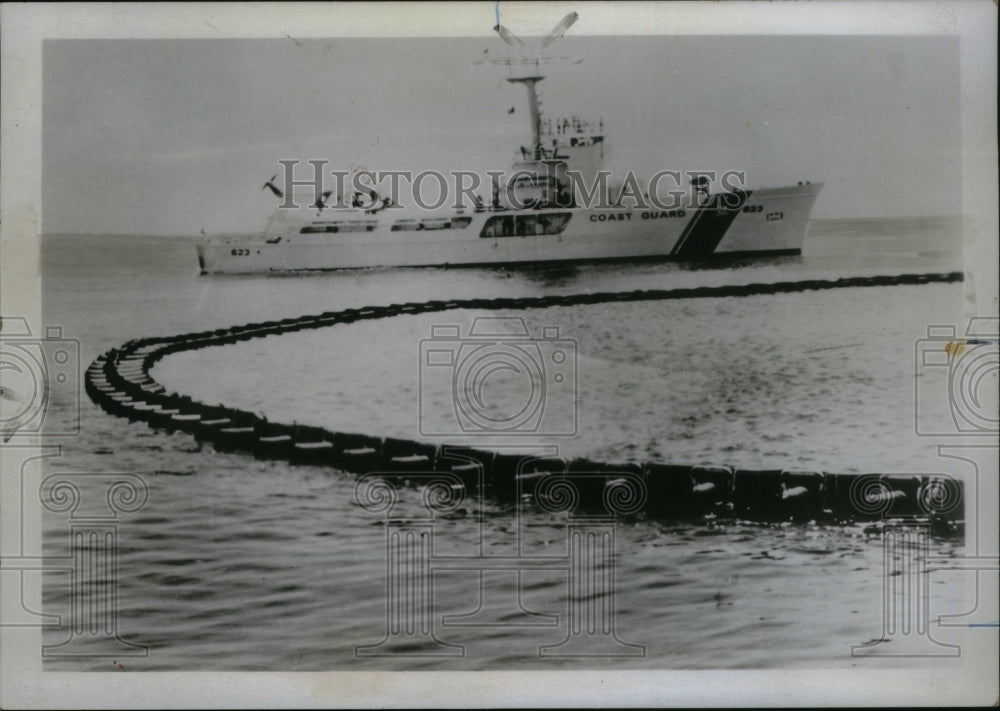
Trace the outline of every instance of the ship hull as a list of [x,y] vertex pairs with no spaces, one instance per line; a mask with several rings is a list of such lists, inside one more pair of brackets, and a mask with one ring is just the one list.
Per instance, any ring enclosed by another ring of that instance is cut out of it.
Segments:
[[[740,203],[728,204],[719,195],[702,206],[673,209],[609,208],[599,209],[507,210],[431,215],[422,220],[404,218],[390,210],[348,221],[330,209],[319,215],[314,209],[305,220],[290,215],[264,235],[211,238],[197,246],[202,273],[241,273],[286,272],[385,267],[465,266],[656,259],[675,260],[705,260],[719,257],[800,253],[811,210],[821,184],[806,185],[758,190],[746,193]],[[361,224],[361,231],[326,233],[322,229],[342,230],[347,223]],[[428,229],[400,229],[409,222]],[[559,225],[551,230],[540,225]]]

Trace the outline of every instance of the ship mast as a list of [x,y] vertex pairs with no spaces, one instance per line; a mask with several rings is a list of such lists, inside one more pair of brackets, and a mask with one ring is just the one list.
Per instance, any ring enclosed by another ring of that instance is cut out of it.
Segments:
[[[541,119],[536,87],[537,83],[545,77],[536,74],[533,76],[511,77],[506,80],[511,83],[522,83],[527,88],[529,111],[532,133],[532,150],[537,154],[541,141]],[[529,58],[522,55],[519,61],[509,60],[503,62],[510,66],[517,64],[539,66],[540,62],[538,53],[563,36],[570,26],[574,24],[578,18],[577,13],[571,12],[564,17],[550,32],[531,48],[534,54],[534,58]],[[493,28],[505,43],[511,47],[521,52],[528,48],[527,44],[502,25],[498,24]]]
[[531,77],[524,77],[508,78],[507,81],[513,83],[523,83],[527,89],[529,109],[532,133],[532,148],[535,152],[540,145],[541,141],[540,137],[541,129],[541,118],[536,89],[536,83],[545,78],[541,76],[533,76]]

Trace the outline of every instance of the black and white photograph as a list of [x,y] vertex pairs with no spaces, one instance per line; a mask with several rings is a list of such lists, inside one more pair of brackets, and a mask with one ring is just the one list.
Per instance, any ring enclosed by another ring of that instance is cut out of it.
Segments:
[[993,705],[998,695],[998,393],[996,4],[969,2],[510,3],[5,5],[2,9],[2,357],[0,705],[11,708],[90,707],[476,706]]

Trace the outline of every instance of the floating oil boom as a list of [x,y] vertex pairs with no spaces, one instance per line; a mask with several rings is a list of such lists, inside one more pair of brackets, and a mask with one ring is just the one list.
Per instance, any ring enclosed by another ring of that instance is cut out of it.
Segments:
[[413,479],[416,471],[455,475],[458,488],[506,502],[527,494],[541,504],[546,481],[568,482],[579,476],[581,509],[597,511],[607,499],[608,492],[627,478],[647,494],[636,499],[635,513],[680,518],[722,515],[756,520],[885,521],[892,517],[927,518],[932,528],[948,535],[961,535],[964,528],[964,485],[948,475],[838,474],[813,471],[735,469],[727,466],[693,466],[677,463],[603,463],[590,460],[565,460],[451,445],[331,431],[317,427],[271,422],[256,414],[227,406],[202,403],[186,395],[169,392],[149,374],[158,360],[173,354],[312,329],[346,326],[356,322],[467,309],[503,311],[696,298],[734,298],[834,289],[961,282],[962,272],[942,274],[911,274],[677,289],[607,293],[564,294],[534,297],[415,302],[343,310],[202,332],[132,340],[99,356],[87,369],[85,383],[91,399],[109,413],[159,429],[188,433],[222,451],[241,451],[263,458],[330,467],[360,474]]

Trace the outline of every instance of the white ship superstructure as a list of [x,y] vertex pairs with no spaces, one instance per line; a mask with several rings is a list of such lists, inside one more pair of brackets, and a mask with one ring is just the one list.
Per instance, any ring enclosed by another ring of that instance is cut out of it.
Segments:
[[[710,195],[707,181],[696,181],[692,191],[666,202],[660,195],[598,200],[592,187],[601,185],[597,178],[604,165],[605,139],[602,121],[589,122],[576,117],[542,117],[535,87],[543,79],[536,64],[530,74],[507,79],[526,87],[532,138],[530,145],[522,147],[505,186],[493,186],[493,197],[462,209],[447,206],[435,211],[367,203],[357,207],[328,207],[321,203],[293,208],[278,207],[261,234],[210,237],[197,247],[202,273],[324,270],[369,267],[456,266],[650,258],[700,260],[721,256],[799,254],[820,183],[799,182],[796,186],[752,190],[732,189]],[[576,18],[573,12],[546,39],[559,37]],[[511,44],[511,33],[498,26],[501,36]]]

